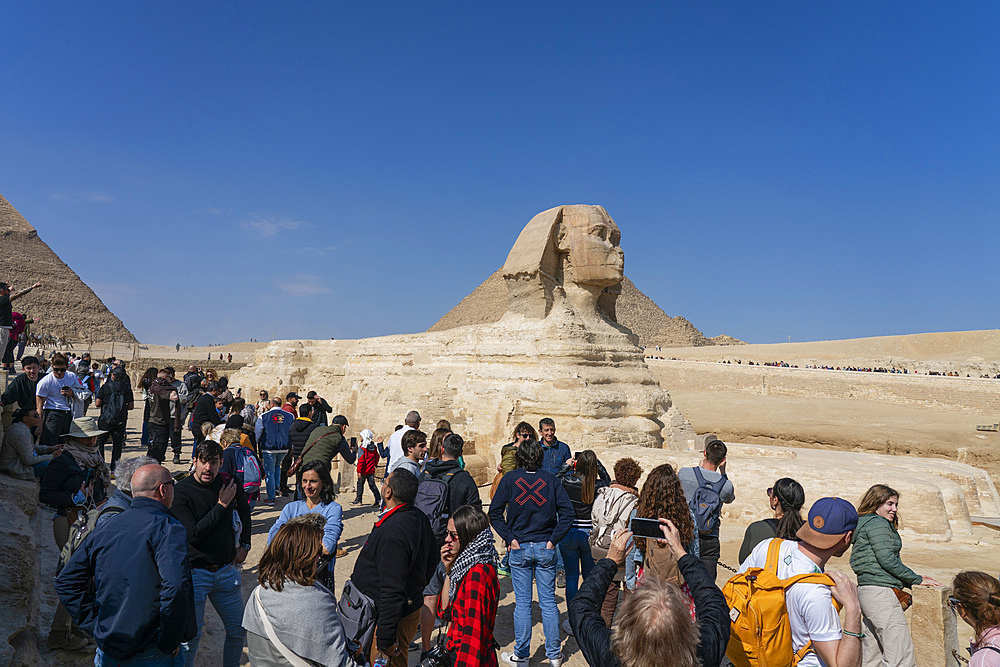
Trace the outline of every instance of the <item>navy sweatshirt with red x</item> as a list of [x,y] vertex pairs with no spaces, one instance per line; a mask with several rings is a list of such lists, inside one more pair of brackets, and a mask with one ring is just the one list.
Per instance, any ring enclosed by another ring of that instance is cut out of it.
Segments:
[[533,472],[520,468],[503,476],[490,506],[489,515],[494,530],[508,544],[516,539],[519,543],[540,542],[551,542],[555,545],[566,535],[571,526],[574,515],[572,503],[563,486],[553,475],[543,470]]

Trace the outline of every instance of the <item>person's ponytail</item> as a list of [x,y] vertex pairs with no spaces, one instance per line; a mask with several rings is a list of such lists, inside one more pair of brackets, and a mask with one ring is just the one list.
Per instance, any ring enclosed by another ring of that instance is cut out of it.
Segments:
[[804,522],[800,512],[804,504],[804,491],[802,486],[792,478],[781,478],[774,483],[772,493],[782,509],[783,515],[778,521],[775,529],[776,537],[780,539],[797,540],[797,532]]

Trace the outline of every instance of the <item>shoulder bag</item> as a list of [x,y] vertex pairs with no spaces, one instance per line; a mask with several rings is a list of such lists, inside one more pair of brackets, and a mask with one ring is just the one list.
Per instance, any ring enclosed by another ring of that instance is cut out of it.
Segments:
[[297,473],[303,462],[304,455],[323,437],[321,436],[308,445],[296,459],[292,463],[289,467],[287,474],[290,477]]
[[279,651],[286,660],[294,667],[311,667],[310,663],[300,657],[290,650],[281,642],[268,618],[259,596],[261,594],[259,585],[254,591],[253,596],[257,611],[262,621],[268,639]]

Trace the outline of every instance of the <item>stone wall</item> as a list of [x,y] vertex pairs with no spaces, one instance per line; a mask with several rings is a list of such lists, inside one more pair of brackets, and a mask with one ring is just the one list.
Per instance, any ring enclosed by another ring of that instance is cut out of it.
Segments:
[[879,401],[901,405],[953,410],[995,416],[1000,410],[1000,380],[956,377],[858,372],[729,364],[710,362],[646,359],[663,385],[673,391],[733,391],[769,396],[852,399]]

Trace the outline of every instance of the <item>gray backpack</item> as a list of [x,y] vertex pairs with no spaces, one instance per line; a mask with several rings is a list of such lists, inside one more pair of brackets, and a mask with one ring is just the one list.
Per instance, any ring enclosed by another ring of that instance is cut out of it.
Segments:
[[718,482],[708,482],[702,474],[700,466],[695,466],[693,470],[698,482],[698,486],[689,502],[690,507],[695,518],[696,528],[700,534],[710,533],[718,524],[722,504],[721,493],[727,480],[724,474]]

